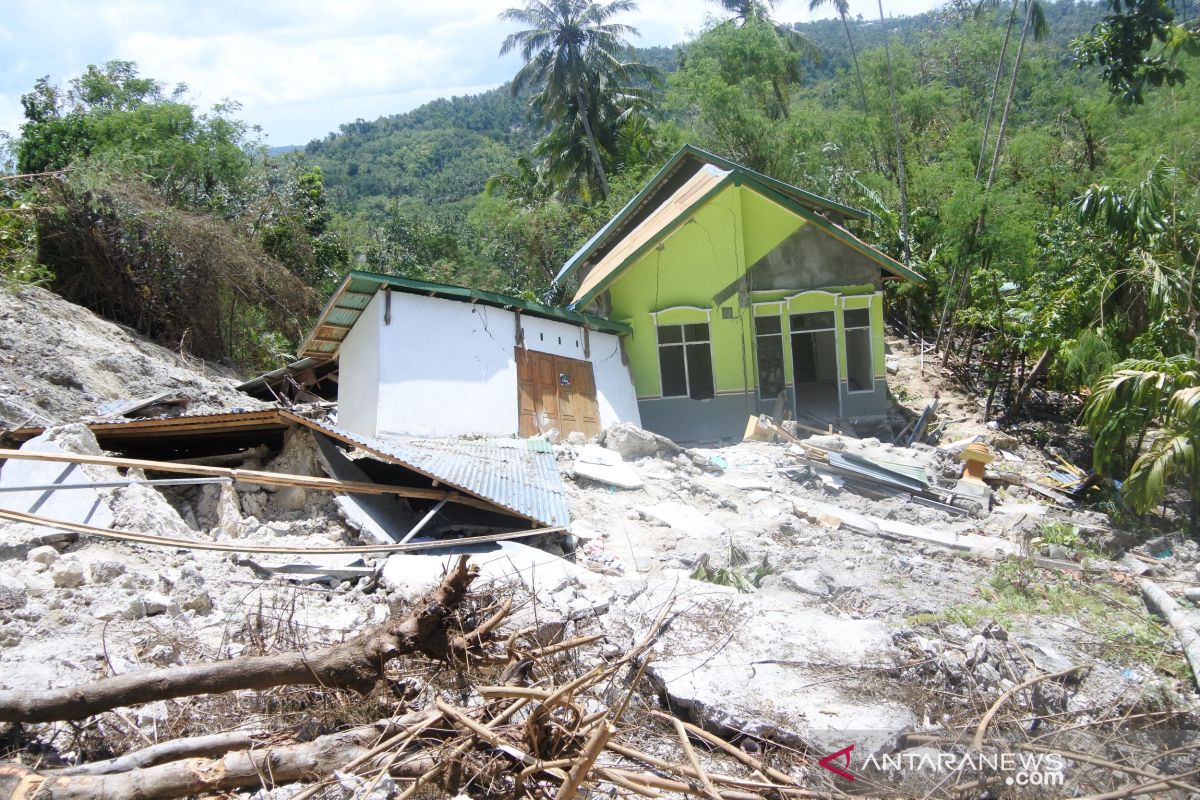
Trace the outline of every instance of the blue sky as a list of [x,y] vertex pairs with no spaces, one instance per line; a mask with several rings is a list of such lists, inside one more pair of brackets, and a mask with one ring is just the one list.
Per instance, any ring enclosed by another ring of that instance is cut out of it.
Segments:
[[[142,73],[171,85],[182,82],[190,86],[189,101],[205,108],[226,98],[242,103],[242,119],[261,126],[269,145],[302,144],[336,129],[341,123],[401,112],[437,97],[480,92],[504,82],[519,66],[515,56],[498,58],[499,44],[512,27],[496,17],[515,0],[277,0],[185,2],[181,0],[4,0],[0,8],[0,129],[16,133],[22,118],[19,98],[44,74],[63,84],[89,65],[116,59],[137,61]],[[698,31],[719,7],[703,0],[642,0],[641,8],[625,20],[641,29],[640,45],[666,45],[681,41]],[[781,0],[774,11],[777,20],[798,21],[831,14],[826,8],[810,15],[806,1]],[[886,0],[888,14],[915,14],[937,5],[934,0]],[[873,0],[850,0],[851,13],[873,18],[879,13]]]

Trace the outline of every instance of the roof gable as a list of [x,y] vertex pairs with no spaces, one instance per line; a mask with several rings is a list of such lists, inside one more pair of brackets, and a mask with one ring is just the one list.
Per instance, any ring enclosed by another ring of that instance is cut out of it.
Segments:
[[636,196],[632,199],[568,260],[555,278],[556,283],[562,281],[583,266],[594,264],[619,244],[622,239],[636,229],[685,183],[707,166],[751,178],[800,204],[819,211],[833,213],[850,219],[865,220],[871,218],[868,213],[820,196],[754,171],[692,145],[683,145]]
[[729,186],[743,186],[798,217],[874,262],[897,277],[923,284],[925,280],[923,276],[857,237],[853,233],[765,184],[754,174],[724,170],[711,166],[697,173],[643,219],[640,225],[625,234],[595,262],[580,286],[571,304],[572,309],[586,307],[643,254],[664,240],[702,206],[709,202]]

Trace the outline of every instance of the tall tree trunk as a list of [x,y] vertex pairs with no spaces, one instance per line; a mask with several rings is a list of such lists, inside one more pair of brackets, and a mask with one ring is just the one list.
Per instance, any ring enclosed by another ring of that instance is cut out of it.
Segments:
[[886,20],[881,0],[877,0],[883,32],[883,36],[891,109],[896,143],[897,169],[899,196],[900,233],[902,241],[903,262],[908,263],[911,257],[911,248],[910,243],[907,187],[900,117],[896,98],[894,76],[890,51],[889,37],[886,28]]
[[580,116],[585,132],[593,164],[596,170],[603,198],[607,200],[609,196],[609,188],[606,175],[589,118],[589,110],[582,91],[578,91],[577,97]]
[[992,90],[987,111],[975,177],[976,182],[980,180],[986,156],[989,137],[1003,66],[1011,36],[1012,29],[1015,23],[1018,0],[1013,0],[1008,19],[1004,39],[998,60],[994,77]]
[[848,26],[847,16],[844,12],[840,12],[840,14],[850,51],[862,108],[864,115],[869,115],[868,105],[865,93],[865,86],[862,78],[858,60],[852,38],[851,32]]
[[[999,159],[1002,151],[1004,136],[1014,95],[1025,46],[1031,25],[1035,0],[1026,0],[1027,8],[1021,36],[1011,76],[1005,103],[997,134],[997,138],[988,177],[984,191],[985,196],[984,201],[986,210],[987,195],[993,185]],[[982,224],[983,212],[980,213],[980,227]]]

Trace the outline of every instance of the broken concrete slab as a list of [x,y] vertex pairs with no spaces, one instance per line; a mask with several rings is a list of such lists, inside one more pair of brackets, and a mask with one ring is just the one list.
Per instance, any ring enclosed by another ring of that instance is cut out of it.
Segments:
[[636,509],[639,513],[663,523],[687,536],[695,538],[715,538],[722,535],[725,529],[692,507],[676,502],[665,502]]
[[[89,489],[74,489],[67,491],[41,490],[0,492],[0,508],[43,516],[53,519],[110,528],[115,520],[106,491]],[[98,481],[113,481],[121,478],[116,469],[69,463],[10,459],[0,469],[0,487],[37,486],[55,484],[88,484]],[[95,436],[82,423],[48,430],[24,443],[20,450],[61,454],[82,453],[90,455],[103,455]]]
[[626,464],[619,453],[593,443],[583,447],[573,467],[575,475],[621,488],[636,489],[644,485],[642,480],[634,469]]
[[639,621],[654,618],[666,597],[675,592],[678,613],[659,640],[648,673],[666,695],[671,706],[700,724],[740,731],[791,746],[815,745],[828,751],[850,742],[870,751],[917,722],[913,712],[899,704],[866,696],[853,676],[860,671],[865,675],[894,663],[896,656],[887,627],[880,621],[843,619],[763,593],[744,595],[732,589],[683,579],[678,586],[660,585],[634,598],[626,609]]
[[790,590],[819,597],[827,597],[834,593],[836,585],[828,575],[816,569],[808,568],[784,572],[779,575],[781,585]]
[[[431,590],[460,555],[469,554],[480,569],[480,577],[475,584],[494,582],[502,585],[516,583],[529,594],[537,598],[541,606],[539,614],[558,613],[561,622],[607,612],[612,593],[607,581],[589,570],[539,549],[510,540],[488,544],[454,547],[450,542],[445,549],[415,553],[400,553],[389,556],[381,574],[382,584],[405,602],[411,602]],[[513,623],[518,628],[522,611],[518,609]]]
[[749,473],[727,472],[718,479],[729,486],[746,491],[772,491],[772,486],[770,482],[762,478]]
[[626,459],[631,459],[660,456],[668,457],[682,452],[682,448],[674,442],[666,437],[647,431],[632,424],[622,422],[614,425],[603,431],[597,439],[598,443],[619,454]]
[[[387,544],[398,542],[416,523],[419,517],[408,510],[406,502],[394,496],[355,494],[339,494],[334,498],[339,514],[349,527],[376,543]],[[330,437],[318,431],[312,431],[312,437],[316,444],[319,461],[326,474],[339,480],[358,482],[370,482],[369,476],[351,460],[346,457]]]

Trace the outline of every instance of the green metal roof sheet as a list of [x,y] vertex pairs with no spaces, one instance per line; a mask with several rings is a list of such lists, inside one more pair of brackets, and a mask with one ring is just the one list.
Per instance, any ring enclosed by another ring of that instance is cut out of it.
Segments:
[[482,304],[585,327],[594,330],[617,334],[632,334],[632,328],[627,324],[588,314],[483,290],[355,270],[348,273],[325,306],[312,329],[299,348],[299,356],[330,358],[336,355],[338,348],[380,287],[387,287],[404,292]]

